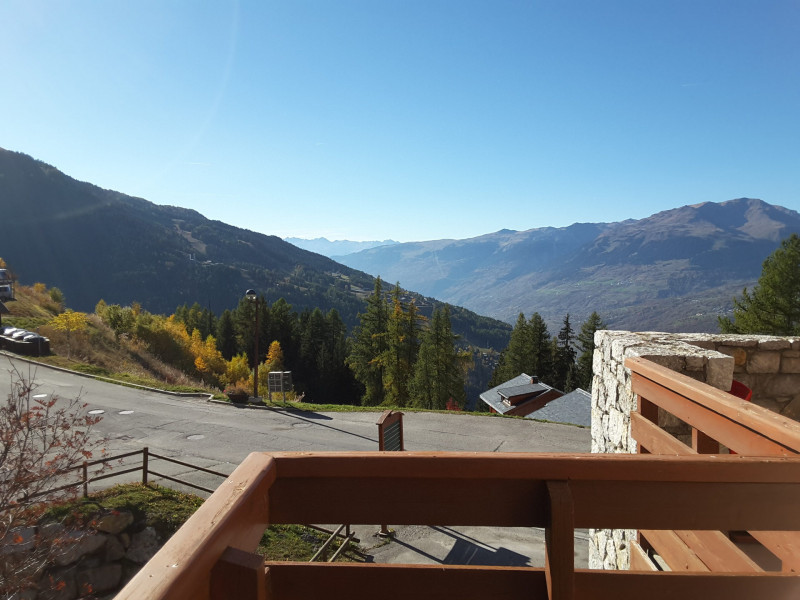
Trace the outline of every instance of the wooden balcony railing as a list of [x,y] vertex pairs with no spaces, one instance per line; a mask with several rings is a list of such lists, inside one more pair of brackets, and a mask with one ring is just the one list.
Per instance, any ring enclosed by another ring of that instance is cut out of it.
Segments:
[[[686,457],[701,454],[720,454],[720,444],[741,455],[756,456],[797,456],[800,452],[800,423],[785,417],[641,358],[628,358],[625,364],[632,372],[632,389],[638,396],[638,411],[631,415],[631,435],[638,442],[639,452]],[[731,541],[727,532],[717,531],[656,531],[644,529],[639,531],[644,547],[650,546],[673,570],[722,572],[729,571],[763,572],[763,568]],[[793,532],[764,531],[748,528],[751,536],[773,555],[784,572],[800,572],[800,534]],[[691,447],[659,428],[659,411],[671,413],[691,428]],[[752,510],[769,511],[787,502],[787,498],[777,495],[765,498]],[[638,546],[634,546],[632,568],[645,568],[647,563]]]
[[[711,598],[739,599],[800,597],[800,576],[790,573],[740,572],[732,573],[689,573],[575,570],[574,565],[574,531],[577,527],[668,530],[715,530],[800,531],[800,458],[788,457],[543,454],[373,452],[369,453],[252,453],[120,593],[116,599],[291,599],[458,598],[642,599]],[[268,523],[319,523],[525,526],[546,528],[546,564],[544,568],[355,564],[267,563],[253,553]]]

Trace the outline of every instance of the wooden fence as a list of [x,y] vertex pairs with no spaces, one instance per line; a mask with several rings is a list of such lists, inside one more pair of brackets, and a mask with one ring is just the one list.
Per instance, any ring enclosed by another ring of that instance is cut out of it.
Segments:
[[[715,530],[800,531],[800,458],[790,457],[615,455],[567,454],[365,452],[359,453],[252,453],[119,594],[117,600],[257,598],[279,600],[309,598],[364,600],[376,597],[428,599],[453,598],[602,599],[639,598],[653,600],[681,598],[738,599],[800,597],[800,577],[792,573],[739,572],[733,573],[685,573],[575,570],[574,565],[574,531],[577,527],[668,530]],[[266,563],[253,553],[266,526],[272,523],[334,522],[373,523],[388,521],[400,524],[520,526],[546,528],[546,564],[544,568],[346,564]],[[765,510],[765,500],[782,499]]]
[[[59,486],[55,488],[49,488],[20,500],[31,501],[39,497],[59,491],[82,486],[83,497],[87,497],[89,485],[103,480],[137,472],[142,472],[141,480],[143,484],[147,484],[150,476],[155,476],[212,494],[215,490],[153,470],[150,461],[154,459],[183,466],[193,470],[207,473],[227,479],[228,474],[212,470],[176,459],[151,452],[147,446],[143,449],[113,456],[107,456],[97,460],[85,461],[80,465],[66,470],[60,473],[61,477],[69,478],[71,474],[77,471],[78,475],[76,480]],[[138,465],[108,472],[114,462],[121,464],[125,459],[141,455],[141,461]]]

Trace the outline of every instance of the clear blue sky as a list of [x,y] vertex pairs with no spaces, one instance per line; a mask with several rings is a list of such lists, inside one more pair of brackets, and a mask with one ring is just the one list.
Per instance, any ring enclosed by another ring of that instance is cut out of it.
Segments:
[[748,196],[800,210],[800,1],[676,0],[486,1],[456,0],[197,0],[1,0],[0,15],[0,146],[32,155],[79,179],[163,204],[194,208],[208,217],[271,235],[360,240],[392,238],[401,241],[470,237],[493,231],[639,218],[680,205]]

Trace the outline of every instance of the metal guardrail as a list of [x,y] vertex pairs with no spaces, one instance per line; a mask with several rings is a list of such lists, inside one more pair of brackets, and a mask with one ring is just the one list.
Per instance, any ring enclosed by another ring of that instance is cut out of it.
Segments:
[[[57,475],[66,475],[75,471],[80,471],[79,480],[42,491],[25,497],[23,501],[30,501],[36,498],[75,487],[82,486],[83,498],[88,497],[88,484],[131,473],[142,472],[142,483],[146,485],[150,475],[158,477],[212,494],[215,490],[153,470],[150,466],[150,459],[161,460],[224,478],[228,478],[228,474],[217,471],[151,452],[147,446],[142,449],[91,461],[85,461],[80,465],[62,471]],[[143,457],[140,465],[107,473],[99,469],[99,474],[90,473],[90,468],[101,464],[105,468],[110,467],[111,463],[139,455]]]

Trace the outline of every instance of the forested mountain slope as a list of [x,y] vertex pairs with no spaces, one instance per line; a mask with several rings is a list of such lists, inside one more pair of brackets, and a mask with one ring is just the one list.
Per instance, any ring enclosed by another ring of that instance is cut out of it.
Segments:
[[[2,234],[0,256],[14,269],[23,284],[42,281],[63,291],[69,306],[83,311],[92,310],[99,299],[123,305],[137,301],[151,312],[170,314],[178,305],[198,303],[217,313],[235,307],[248,287],[263,293],[270,303],[282,297],[299,311],[305,308],[336,309],[345,323],[352,327],[363,308],[363,298],[373,290],[373,277],[317,254],[302,250],[274,236],[265,235],[213,221],[192,210],[159,205],[72,179],[53,167],[21,153],[0,149],[0,206]],[[468,340],[504,347],[511,327],[461,309],[453,309],[454,329]],[[430,312],[434,301],[419,298],[424,312]]]
[[800,232],[800,213],[758,200],[744,198],[721,203],[704,203],[665,211],[644,219],[605,224],[576,224],[563,228],[543,228],[520,231],[505,230],[471,239],[408,243],[372,249],[340,258],[347,265],[496,318],[512,322],[519,312],[540,312],[553,330],[568,311],[578,323],[597,310],[611,328],[639,330],[687,331],[716,331],[717,315],[730,309],[732,297],[757,280],[763,261],[789,233]]

